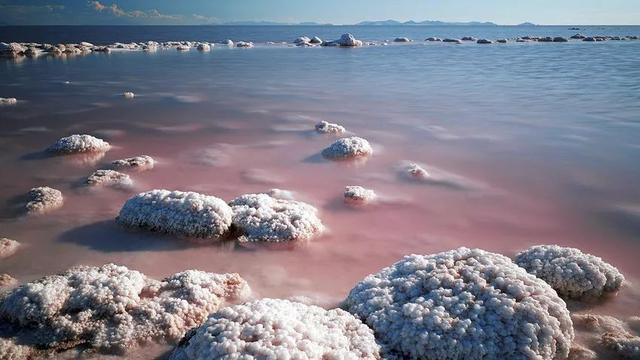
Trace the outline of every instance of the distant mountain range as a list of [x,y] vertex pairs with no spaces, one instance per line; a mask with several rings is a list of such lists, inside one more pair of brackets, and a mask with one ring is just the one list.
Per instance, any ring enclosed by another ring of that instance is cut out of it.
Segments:
[[394,20],[385,20],[381,21],[363,21],[354,25],[361,26],[404,26],[408,25],[419,26],[497,26],[499,25],[492,22],[479,22],[475,21],[467,22],[448,22],[427,20],[418,22],[412,21],[401,22]]

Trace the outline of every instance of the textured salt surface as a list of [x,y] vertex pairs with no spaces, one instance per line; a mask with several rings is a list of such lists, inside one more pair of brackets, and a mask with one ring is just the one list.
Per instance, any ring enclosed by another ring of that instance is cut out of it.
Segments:
[[1,240],[0,238],[0,259],[8,257],[12,255],[17,251],[20,246],[20,243],[14,240],[6,238],[2,238]]
[[198,360],[224,358],[231,359],[341,359],[347,360],[368,359],[379,359],[379,350],[372,331],[358,319],[345,311],[339,309],[329,310],[285,300],[265,299],[223,309],[212,315],[202,326],[188,334],[171,356],[175,360]]
[[389,356],[408,359],[433,359],[498,358],[521,359],[536,357],[547,359],[567,357],[574,337],[571,318],[564,302],[548,284],[525,271],[504,256],[477,249],[460,248],[455,250],[427,256],[417,255],[408,256],[393,265],[367,277],[353,288],[345,302],[345,308],[360,318],[374,330],[377,338]]
[[589,314],[573,314],[572,318],[576,328],[580,328],[585,330],[589,333],[591,345],[595,347],[602,346],[612,351],[621,358],[630,359],[636,359],[640,358],[640,335],[637,331],[631,330],[628,324],[614,317],[605,315]]
[[315,125],[315,127],[316,131],[320,133],[339,134],[343,133],[346,131],[344,127],[340,125],[334,123],[330,123],[326,121],[322,121]]
[[62,207],[64,203],[64,199],[62,194],[59,190],[48,187],[39,187],[35,188],[32,188],[27,195],[28,199],[25,208],[28,213],[33,214],[43,214]]
[[49,147],[47,151],[60,154],[78,153],[91,152],[107,152],[110,148],[110,144],[101,139],[88,135],[81,135],[75,134],[70,136],[61,138],[54,144]]
[[373,202],[377,199],[377,195],[373,190],[369,189],[359,186],[346,186],[344,193],[344,199],[345,203],[352,205],[362,205]]
[[125,187],[129,187],[133,185],[133,182],[129,176],[129,175],[113,170],[105,170],[101,169],[97,170],[86,179],[86,184],[92,186],[102,186]]
[[373,152],[372,148],[367,140],[359,137],[350,137],[346,138],[341,138],[322,151],[322,155],[328,159],[337,160],[342,160],[370,156]]

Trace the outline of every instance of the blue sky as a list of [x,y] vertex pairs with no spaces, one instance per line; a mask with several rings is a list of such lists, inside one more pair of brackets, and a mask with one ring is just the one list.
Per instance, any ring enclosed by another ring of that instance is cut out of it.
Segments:
[[501,24],[515,24],[528,21],[540,24],[640,24],[640,0],[313,0],[90,0],[0,0],[0,24],[202,24],[238,21],[256,21],[263,20],[292,23],[309,21],[338,24],[350,24],[365,20],[377,20],[392,19],[401,20],[492,21]]

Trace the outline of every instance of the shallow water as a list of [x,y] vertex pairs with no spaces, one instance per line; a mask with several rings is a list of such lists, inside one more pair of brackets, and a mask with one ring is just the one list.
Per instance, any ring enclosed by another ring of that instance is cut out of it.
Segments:
[[[258,297],[310,296],[327,307],[342,300],[357,281],[409,253],[429,254],[461,246],[476,247],[511,255],[534,244],[549,243],[573,246],[605,258],[624,273],[629,283],[618,295],[604,302],[580,307],[580,311],[604,313],[624,318],[640,311],[640,266],[636,263],[640,247],[640,166],[640,41],[596,43],[478,45],[415,44],[354,49],[322,48],[296,48],[214,49],[211,53],[160,51],[154,54],[136,53],[0,61],[0,97],[18,97],[18,105],[0,107],[0,236],[18,240],[25,245],[16,255],[0,261],[0,269],[24,282],[80,264],[97,265],[112,261],[160,278],[190,268],[216,272],[237,272],[247,279]],[[124,201],[136,192],[157,188],[199,191],[230,200],[241,194],[279,188],[295,191],[299,199],[318,207],[328,232],[306,246],[286,251],[254,251],[226,245],[202,247],[176,238],[122,230],[113,221]],[[152,171],[132,173],[135,190],[85,189],[77,184],[96,169],[113,160],[143,154],[151,155],[159,161]],[[314,123],[323,120],[338,123],[373,143],[374,155],[364,163],[324,161],[318,154],[336,138],[313,132]],[[73,156],[44,158],[38,153],[62,136],[86,132],[103,138],[115,146],[100,160]],[[41,184],[58,188],[65,194],[65,207],[46,216],[15,217],[14,198]],[[408,159],[460,176],[468,186],[456,187],[413,183],[399,175],[398,166]],[[342,194],[346,185],[361,185],[376,190],[383,202],[355,210],[343,205]],[[306,30],[291,28],[288,33],[243,40],[291,40]],[[366,33],[373,40],[407,34],[391,28],[382,36]],[[534,28],[555,35],[565,35],[566,28]],[[619,30],[626,35],[640,32],[636,27]],[[123,91],[134,91],[135,99],[123,99]],[[425,31],[425,35],[456,36]],[[139,40],[165,40],[149,36]],[[181,38],[199,40],[198,35]]]

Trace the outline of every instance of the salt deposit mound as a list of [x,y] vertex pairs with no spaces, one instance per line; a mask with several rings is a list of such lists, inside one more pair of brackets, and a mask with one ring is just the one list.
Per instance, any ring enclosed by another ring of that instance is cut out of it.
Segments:
[[346,131],[344,127],[340,125],[334,123],[330,123],[326,121],[321,121],[315,125],[315,130],[320,133],[340,134],[345,132]]
[[0,240],[0,259],[8,257],[14,254],[18,249],[20,245],[20,243],[14,240],[12,240],[7,238],[3,238],[1,239]]
[[48,187],[39,187],[35,188],[32,188],[27,195],[28,199],[25,207],[28,213],[33,214],[43,214],[59,208],[63,206],[64,200],[62,193],[59,190]]
[[230,228],[232,219],[232,210],[224,201],[216,197],[192,192],[188,192],[161,190],[152,190],[147,192],[143,192],[128,200],[121,209],[116,221],[123,226],[183,236],[216,240],[222,238]]
[[194,331],[190,332],[172,354],[170,359],[177,360],[233,359],[342,359],[346,360],[371,359],[380,359],[379,350],[372,331],[349,313],[339,309],[329,310],[286,300],[264,299],[257,301],[222,309],[216,313],[212,314],[204,324]]
[[105,186],[124,187],[128,187],[134,185],[129,175],[112,170],[104,170],[100,169],[102,170],[97,170],[86,179],[87,185],[94,186]]
[[0,316],[20,330],[14,334],[23,343],[46,349],[62,350],[80,346],[88,346],[104,352],[121,352],[138,344],[152,341],[163,342],[176,342],[191,328],[200,325],[210,313],[216,311],[228,302],[245,299],[251,293],[248,284],[237,274],[215,274],[192,270],[181,272],[159,281],[148,278],[142,273],[112,264],[99,267],[79,267],[73,268],[60,275],[49,276],[20,286],[6,293],[0,301]]
[[[17,280],[8,274],[4,273],[3,273],[1,274],[0,275],[0,290],[4,288],[12,287],[18,284]],[[2,354],[1,350],[0,354]]]
[[377,197],[376,193],[372,190],[359,186],[345,186],[344,199],[345,203],[352,205],[363,205],[375,201]]
[[123,95],[124,98],[129,99],[133,99],[135,96],[136,95],[132,92],[124,92]]
[[631,359],[640,359],[640,337],[633,333],[624,322],[611,316],[591,314],[576,314],[572,316],[573,321],[577,328],[588,331],[591,337],[596,339],[596,344],[601,344],[606,348],[613,351],[622,358]]
[[17,104],[17,99],[15,98],[0,98],[0,105],[13,105]]
[[334,41],[321,43],[324,46],[331,46],[352,47],[358,47],[363,46],[363,42],[361,40],[357,40],[352,34],[347,33],[342,35],[341,35],[340,39]]
[[607,292],[617,291],[624,281],[624,277],[617,269],[600,258],[583,252],[578,249],[551,245],[541,245],[532,247],[516,255],[515,262],[532,274],[547,282],[563,297],[575,299],[596,298]]
[[368,141],[359,137],[340,138],[322,151],[322,155],[326,158],[334,160],[343,160],[362,157],[366,157],[372,155],[373,151]]
[[272,243],[286,243],[307,241],[319,234],[325,229],[317,214],[317,209],[310,205],[302,202],[275,198],[265,194],[245,194],[229,202],[233,212],[233,224],[242,234],[239,238],[240,243],[257,243],[261,242]]
[[406,359],[498,359],[567,359],[574,335],[570,315],[564,302],[549,285],[517,266],[507,257],[477,249],[460,248],[432,255],[410,255],[376,274],[370,275],[352,289],[344,304],[346,309],[360,318],[373,329],[380,344],[389,356]]
[[88,135],[81,135],[75,134],[70,136],[61,138],[46,150],[53,153],[62,154],[78,153],[89,152],[107,152],[110,148],[110,144],[98,138]]
[[147,155],[141,155],[135,157],[127,158],[113,161],[111,164],[113,168],[118,169],[133,169],[141,171],[153,169],[155,165],[155,160],[151,157]]

